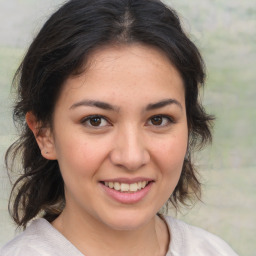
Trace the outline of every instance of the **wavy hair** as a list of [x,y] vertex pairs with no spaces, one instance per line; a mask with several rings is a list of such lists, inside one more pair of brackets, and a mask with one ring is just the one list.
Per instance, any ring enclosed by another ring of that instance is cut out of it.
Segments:
[[13,116],[20,132],[18,140],[10,146],[6,154],[6,165],[10,174],[15,171],[16,163],[21,163],[21,174],[14,184],[9,203],[9,211],[16,224],[25,228],[29,221],[40,214],[46,219],[51,222],[61,213],[65,205],[64,184],[57,160],[48,160],[43,158],[33,134],[25,122],[25,114],[31,111],[42,125],[51,125],[55,104],[64,82],[67,78],[80,72],[92,51],[103,46],[113,44],[128,44],[139,43],[149,45],[157,48],[164,52],[179,72],[183,80],[185,89],[185,98],[189,136],[188,151],[184,163],[180,179],[174,191],[169,200],[176,208],[194,198],[200,198],[200,183],[191,159],[191,153],[211,140],[211,127],[213,116],[207,114],[199,101],[199,88],[203,87],[205,78],[204,63],[199,51],[183,30],[176,12],[158,0],[71,0],[66,3],[49,18],[33,41],[15,75],[14,83],[17,87],[17,99],[14,109]]

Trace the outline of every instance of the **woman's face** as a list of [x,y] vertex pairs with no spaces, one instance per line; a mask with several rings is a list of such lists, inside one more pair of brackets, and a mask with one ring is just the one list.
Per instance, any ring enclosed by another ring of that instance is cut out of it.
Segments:
[[78,76],[69,78],[65,83],[57,102],[53,116],[53,151],[49,152],[49,157],[57,159],[61,170],[65,185],[66,207],[63,211],[76,218],[84,218],[118,230],[135,229],[149,222],[156,214],[172,193],[179,179],[187,146],[188,133],[185,106],[185,96],[183,82],[178,72],[162,52],[152,47],[134,44],[130,46],[107,47],[96,51],[91,55],[85,72]]

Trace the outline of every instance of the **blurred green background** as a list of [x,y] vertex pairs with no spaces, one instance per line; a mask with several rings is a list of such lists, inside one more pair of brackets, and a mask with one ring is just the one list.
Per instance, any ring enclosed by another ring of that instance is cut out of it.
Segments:
[[[188,34],[200,49],[207,64],[207,82],[202,97],[207,110],[216,115],[217,119],[215,124],[213,145],[209,147],[197,155],[197,164],[200,170],[203,187],[203,202],[199,202],[190,210],[183,209],[178,217],[190,223],[201,227],[220,236],[225,240],[236,250],[239,255],[250,256],[255,256],[256,246],[255,240],[256,232],[256,138],[255,134],[256,118],[256,0],[196,0],[192,1],[178,0],[165,0],[166,3],[176,9]],[[11,107],[12,101],[11,82],[13,75],[29,44],[48,16],[61,4],[64,0],[0,0],[0,125],[0,246],[6,242],[14,236],[15,229],[8,215],[7,208],[7,202],[10,191],[10,186],[4,166],[4,154],[8,146],[15,138],[16,133],[12,121]]]

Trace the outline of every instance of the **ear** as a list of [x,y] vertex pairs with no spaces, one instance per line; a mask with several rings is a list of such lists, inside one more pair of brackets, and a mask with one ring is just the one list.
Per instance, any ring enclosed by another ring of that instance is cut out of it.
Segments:
[[56,154],[54,140],[52,132],[50,128],[51,127],[42,127],[42,123],[38,121],[37,120],[35,116],[32,112],[27,112],[26,117],[26,122],[28,126],[33,133],[37,142],[38,145],[41,151],[41,155],[45,158],[49,160],[56,160]]

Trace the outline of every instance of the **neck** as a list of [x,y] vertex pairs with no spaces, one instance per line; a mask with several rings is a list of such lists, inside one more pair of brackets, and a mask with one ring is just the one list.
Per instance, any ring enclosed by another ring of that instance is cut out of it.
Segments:
[[136,229],[130,230],[115,230],[105,225],[90,216],[78,216],[80,215],[73,216],[72,211],[68,211],[68,209],[64,209],[63,213],[51,224],[60,232],[75,246],[84,254],[90,256],[100,255],[123,256],[137,255],[154,256],[161,256],[166,255],[169,243],[169,238],[168,229],[162,219],[157,216],[155,216],[146,224]]

